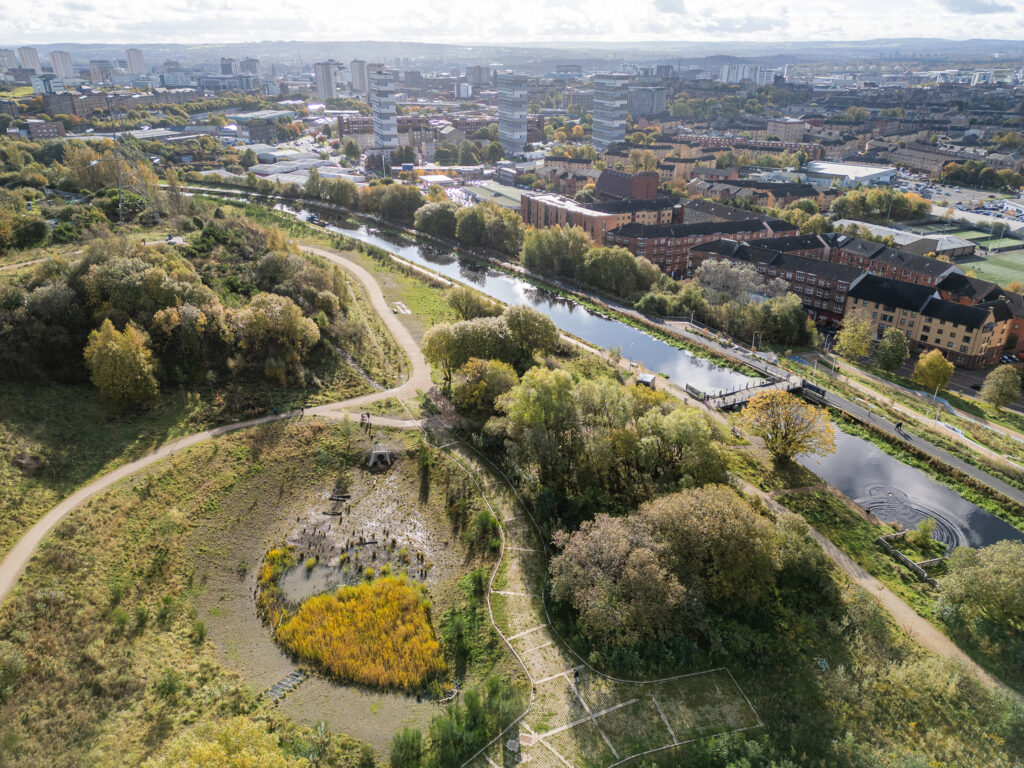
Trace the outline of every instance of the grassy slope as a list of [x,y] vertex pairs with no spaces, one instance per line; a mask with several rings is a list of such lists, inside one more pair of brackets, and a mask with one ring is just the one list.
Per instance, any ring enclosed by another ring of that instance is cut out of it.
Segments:
[[[217,664],[213,646],[197,638],[192,598],[203,586],[193,577],[191,543],[211,520],[245,513],[254,497],[319,481],[334,470],[333,462],[315,460],[324,429],[309,421],[298,424],[274,424],[198,446],[161,464],[143,478],[119,486],[72,513],[45,542],[10,599],[0,608],[0,647],[24,659],[26,668],[0,712],[0,761],[21,766],[99,766],[137,764],[192,722],[239,713],[268,717],[271,710]],[[162,602],[171,607],[160,620]],[[140,627],[137,615],[148,617]]]
[[[182,393],[168,393],[157,408],[140,414],[123,414],[106,406],[89,386],[45,386],[0,384],[0,558],[7,552],[19,536],[51,507],[87,481],[158,447],[162,443],[235,417],[255,416],[272,408],[286,409],[303,403],[316,404],[332,402],[371,391],[370,387],[353,369],[343,363],[322,374],[321,388],[315,391],[294,387],[286,391],[258,382],[252,385],[246,402],[238,403],[234,412],[213,409],[205,386],[191,398]],[[350,279],[350,315],[366,323],[372,332],[358,358],[366,373],[386,387],[397,383],[408,369],[408,361],[387,332],[358,283]],[[22,452],[39,455],[46,461],[46,467],[37,477],[27,477],[12,462]],[[403,281],[422,286],[421,282],[400,275]]]

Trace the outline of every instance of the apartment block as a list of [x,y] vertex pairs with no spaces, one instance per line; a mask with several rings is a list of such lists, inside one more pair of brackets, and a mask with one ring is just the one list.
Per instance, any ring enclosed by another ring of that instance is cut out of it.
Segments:
[[867,321],[871,325],[873,337],[878,339],[890,328],[896,328],[906,334],[911,351],[923,353],[937,348],[951,362],[963,368],[977,368],[996,363],[1003,352],[1011,324],[1012,315],[1005,302],[995,301],[969,306],[942,299],[937,290],[929,287],[867,274],[848,292],[846,317]]
[[611,145],[625,141],[628,95],[628,75],[612,73],[595,75],[594,80],[593,145],[598,152],[605,152]]
[[693,249],[726,237],[746,241],[758,241],[798,232],[798,228],[784,221],[775,219],[749,219],[744,221],[657,225],[631,223],[608,231],[604,239],[605,245],[625,247],[636,256],[646,258],[659,267],[665,273],[677,279],[689,278],[706,256],[694,256]]
[[498,140],[507,156],[517,155],[523,152],[527,142],[528,124],[527,112],[528,102],[528,78],[524,75],[512,73],[502,73],[497,76],[498,106]]

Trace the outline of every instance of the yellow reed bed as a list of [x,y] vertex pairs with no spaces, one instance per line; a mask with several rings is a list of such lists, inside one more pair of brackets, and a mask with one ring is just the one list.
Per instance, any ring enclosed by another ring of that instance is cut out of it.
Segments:
[[370,686],[416,691],[445,671],[445,662],[430,623],[428,602],[422,588],[413,585],[403,576],[387,576],[310,598],[301,605],[295,614],[285,619],[277,630],[277,641],[289,651],[342,680]]

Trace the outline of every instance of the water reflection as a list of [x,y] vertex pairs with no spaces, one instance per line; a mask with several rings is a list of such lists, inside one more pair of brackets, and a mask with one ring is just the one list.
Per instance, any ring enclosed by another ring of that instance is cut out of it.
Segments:
[[933,538],[946,543],[948,548],[955,546],[983,547],[1005,539],[1024,539],[1024,535],[1006,522],[965,499],[919,470],[902,463],[870,442],[836,430],[836,453],[823,457],[798,457],[800,463],[817,474],[885,522],[897,521],[905,528],[913,528],[927,516],[937,521]]
[[637,329],[590,311],[575,302],[539,288],[526,281],[469,260],[464,260],[445,250],[386,235],[365,226],[343,228],[331,226],[330,229],[391,252],[408,261],[429,267],[444,276],[470,284],[489,296],[510,305],[521,304],[528,305],[550,317],[560,329],[602,348],[618,347],[623,357],[640,362],[646,369],[666,375],[679,386],[688,383],[708,393],[717,393],[745,387],[752,381],[748,377],[676,348]]

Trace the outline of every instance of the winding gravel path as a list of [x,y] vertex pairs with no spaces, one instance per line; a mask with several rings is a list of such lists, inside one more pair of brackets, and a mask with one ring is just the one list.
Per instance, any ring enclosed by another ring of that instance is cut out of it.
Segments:
[[[28,530],[0,562],[0,604],[7,598],[45,536],[73,509],[122,480],[168,457],[205,441],[243,429],[280,420],[301,417],[297,411],[231,423],[193,434],[168,443],[145,456],[117,468],[81,488],[58,504]],[[418,390],[427,390],[431,385],[429,367],[411,334],[392,312],[378,284],[368,271],[331,250],[312,246],[301,246],[303,250],[317,254],[347,271],[362,284],[373,307],[408,358],[412,369],[409,378],[397,387],[307,409],[304,413],[331,419],[342,419],[351,417],[345,410],[392,397],[403,399],[414,397]],[[409,428],[420,426],[420,421],[374,416],[372,423],[383,426]]]

